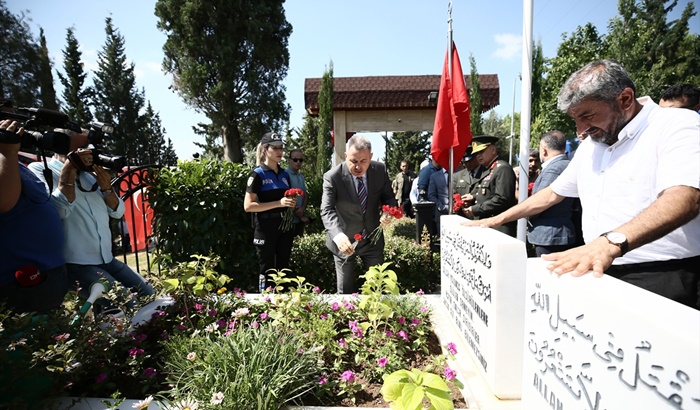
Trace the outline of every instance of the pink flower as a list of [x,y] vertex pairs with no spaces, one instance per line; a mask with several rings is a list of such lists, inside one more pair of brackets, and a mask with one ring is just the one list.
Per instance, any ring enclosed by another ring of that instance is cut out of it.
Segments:
[[256,329],[258,329],[260,325],[259,322],[256,321],[252,321],[251,324],[251,328]]
[[456,377],[456,372],[449,367],[450,366],[445,366],[444,374],[446,380],[451,381],[455,379]]
[[132,357],[136,357],[143,354],[144,353],[144,349],[134,347],[129,350],[129,355]]
[[178,324],[177,327],[178,330],[182,331],[186,330],[186,327],[182,324]]
[[405,331],[402,330],[397,333],[397,334],[399,337],[407,341],[409,340]]
[[151,367],[147,368],[146,368],[143,373],[145,377],[151,378],[155,376],[157,372],[154,368],[149,368]]
[[323,376],[321,376],[318,380],[318,384],[321,385],[323,385],[327,383],[328,381],[327,377]]
[[416,326],[421,324],[421,320],[417,318],[413,318],[411,324],[411,325]]
[[457,354],[456,346],[455,344],[450,342],[445,346],[448,352],[453,355]]
[[217,314],[216,310],[212,309],[211,309],[208,311],[208,315],[212,317],[215,317]]
[[353,371],[349,370],[343,372],[341,378],[341,380],[349,383],[353,383],[355,381],[355,377]]
[[416,293],[416,295],[423,295],[425,294],[423,290],[421,289],[419,289]]
[[340,308],[338,303],[336,302],[334,302],[331,306],[332,310],[336,311]]
[[328,318],[328,315],[324,313],[325,314],[322,314],[321,313],[320,318],[324,320]]
[[313,291],[315,292],[313,293],[321,293],[321,290],[319,286],[315,286],[317,287],[314,287]]
[[158,317],[165,316],[166,313],[163,311],[156,311],[158,312],[154,312],[151,316],[153,318]]
[[400,325],[404,325],[405,323],[405,318],[403,317],[399,317],[398,319],[397,317],[397,321]]
[[264,320],[268,318],[269,316],[268,314],[263,312],[263,313],[260,314],[261,321],[262,320]]
[[199,311],[203,310],[204,306],[198,303],[197,302],[194,306],[195,310]]
[[426,312],[428,310],[427,306],[422,306],[420,309],[421,312]]
[[101,373],[97,375],[95,379],[96,383],[100,384],[104,382],[107,378],[107,376],[105,373]]
[[388,361],[389,360],[385,357],[382,357],[377,360],[378,365],[383,368],[385,367]]
[[387,331],[386,329],[385,334],[387,337],[392,337],[394,335],[393,332],[392,332],[388,330]]
[[345,340],[344,339],[340,339],[338,342],[340,347],[342,348],[346,348],[347,346],[347,344]]

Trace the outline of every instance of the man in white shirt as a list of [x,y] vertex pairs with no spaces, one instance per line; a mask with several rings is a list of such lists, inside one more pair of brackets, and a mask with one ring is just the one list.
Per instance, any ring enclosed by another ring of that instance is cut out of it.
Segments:
[[[92,163],[92,153],[88,150],[78,150],[77,155],[91,171],[81,171],[65,156],[56,154],[47,164],[53,179],[51,189],[43,174],[44,167],[41,162],[31,163],[29,168],[46,186],[51,195],[51,201],[58,212],[63,223],[66,246],[64,251],[69,281],[73,284],[78,283],[82,297],[88,297],[91,284],[100,279],[109,281],[112,285],[118,282],[131,292],[135,292],[142,296],[153,295],[154,290],[143,277],[128,266],[114,257],[112,251],[112,238],[109,222],[110,218],[120,219],[124,212],[124,203],[111,188],[109,173],[100,166]],[[124,293],[124,300],[118,301],[129,308],[134,308],[134,301]],[[98,299],[98,304],[111,309],[116,307],[104,299]]]
[[569,272],[576,277],[593,270],[595,276],[610,275],[689,306],[698,308],[698,278],[700,274],[700,180],[700,116],[689,110],[662,109],[648,97],[636,99],[634,84],[625,70],[617,63],[605,60],[590,63],[569,77],[558,96],[558,108],[572,117],[576,123],[577,132],[589,136],[580,145],[571,163],[551,185],[509,210],[486,220],[468,221],[464,225],[495,226],[543,211],[569,197],[580,197],[583,210],[582,222],[585,245],[562,252],[545,255],[542,258],[553,262],[547,268],[560,275]]

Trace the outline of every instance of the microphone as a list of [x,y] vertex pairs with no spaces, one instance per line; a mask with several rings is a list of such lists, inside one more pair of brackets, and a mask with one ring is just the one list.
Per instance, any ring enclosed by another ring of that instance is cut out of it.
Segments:
[[41,283],[41,275],[37,267],[33,266],[24,266],[15,271],[15,277],[17,281],[21,286],[26,287],[31,287],[36,286]]

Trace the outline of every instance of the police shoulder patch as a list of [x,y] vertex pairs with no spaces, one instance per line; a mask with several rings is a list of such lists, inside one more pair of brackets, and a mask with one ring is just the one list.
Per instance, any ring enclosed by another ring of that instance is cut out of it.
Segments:
[[250,186],[251,186],[254,180],[254,178],[255,177],[251,176],[248,178],[247,185]]

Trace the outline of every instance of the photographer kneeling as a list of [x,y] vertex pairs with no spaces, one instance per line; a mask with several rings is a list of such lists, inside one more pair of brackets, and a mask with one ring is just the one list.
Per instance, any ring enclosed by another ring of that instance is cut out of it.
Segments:
[[[102,166],[95,164],[95,155],[90,149],[79,149],[66,155],[57,154],[47,164],[52,174],[51,201],[58,212],[64,227],[66,246],[64,251],[69,281],[79,284],[81,296],[88,298],[91,284],[100,279],[106,279],[112,284],[118,282],[127,289],[141,296],[154,295],[154,289],[144,278],[128,266],[114,257],[112,251],[112,237],[109,225],[109,218],[120,219],[124,213],[124,203],[111,188],[110,175]],[[38,162],[29,165],[29,169],[48,186],[43,175],[44,165]],[[134,307],[134,302],[130,295],[123,295],[126,307],[130,309]],[[97,304],[110,309],[114,308],[105,298],[97,300]],[[60,130],[72,137],[76,134],[71,131]]]
[[[60,306],[68,289],[63,253],[64,237],[60,219],[56,211],[51,205],[42,183],[25,167],[19,161],[20,138],[24,131],[15,120],[1,120],[0,125],[0,302],[6,303],[6,307],[17,312],[34,312],[45,313]],[[4,109],[11,110],[10,102],[1,105]]]

